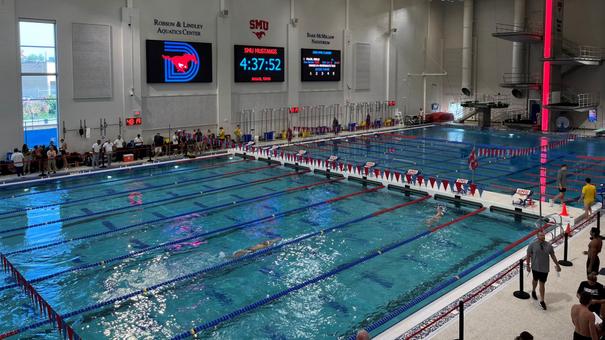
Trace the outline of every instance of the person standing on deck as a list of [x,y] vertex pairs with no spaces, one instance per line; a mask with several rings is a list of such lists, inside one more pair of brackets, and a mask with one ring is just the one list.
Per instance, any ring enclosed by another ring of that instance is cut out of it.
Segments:
[[591,241],[589,242],[587,256],[588,254],[587,262],[586,267],[587,265],[587,273],[595,272],[598,273],[600,268],[600,260],[598,256],[602,249],[602,240],[599,234],[599,230],[596,228],[592,228],[590,232],[591,237]]
[[592,299],[591,295],[585,291],[580,294],[580,304],[573,305],[571,309],[571,318],[575,328],[574,329],[573,340],[598,340],[598,335],[595,323],[595,317],[588,307]]
[[551,208],[553,205],[553,203],[556,203],[556,200],[559,199],[561,204],[564,203],[564,198],[567,188],[567,164],[562,164],[559,170],[558,170],[556,179],[559,192],[552,200],[551,203]]
[[102,147],[101,142],[101,140],[97,140],[97,141],[92,147],[92,164],[93,168],[95,168],[99,166],[99,160],[100,152]]
[[547,308],[545,302],[545,283],[546,283],[549,271],[549,256],[554,261],[557,272],[561,272],[561,268],[555,255],[554,250],[551,244],[545,241],[545,234],[541,229],[537,234],[537,240],[532,243],[528,246],[526,259],[527,271],[531,271],[533,275],[532,286],[532,298],[536,300],[538,299],[535,291],[539,281],[540,305],[545,311]]
[[592,214],[592,206],[596,201],[596,187],[591,184],[591,178],[585,178],[586,185],[582,189],[582,193],[580,199],[584,203],[584,207],[586,218]]
[[24,157],[22,153],[17,149],[19,148],[14,148],[14,151],[10,159],[12,161],[16,171],[17,177],[19,177],[23,176]]

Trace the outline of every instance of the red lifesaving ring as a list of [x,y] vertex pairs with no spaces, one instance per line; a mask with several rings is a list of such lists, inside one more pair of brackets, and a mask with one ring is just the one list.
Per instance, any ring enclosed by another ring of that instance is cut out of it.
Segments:
[[128,195],[129,200],[131,205],[139,205],[143,204],[142,198],[142,194],[139,192],[133,192]]

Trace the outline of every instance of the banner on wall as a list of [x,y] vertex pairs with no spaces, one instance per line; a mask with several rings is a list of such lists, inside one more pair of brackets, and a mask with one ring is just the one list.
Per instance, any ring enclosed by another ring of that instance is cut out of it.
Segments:
[[341,81],[341,51],[337,50],[304,49],[301,49],[301,57],[302,61],[301,68],[301,79],[303,82],[308,81]]
[[272,47],[252,46],[234,45],[234,82],[283,82],[285,78],[285,62],[284,57],[285,53],[285,49],[281,47]]
[[147,83],[203,83],[212,82],[212,44],[208,43],[154,40],[146,40],[146,47],[147,73]]

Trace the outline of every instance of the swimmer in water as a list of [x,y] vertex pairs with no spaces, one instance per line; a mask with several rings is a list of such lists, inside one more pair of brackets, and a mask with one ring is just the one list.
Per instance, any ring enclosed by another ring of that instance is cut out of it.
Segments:
[[276,239],[267,240],[260,243],[251,247],[235,252],[233,255],[236,258],[238,258],[252,253],[269,247],[273,245],[281,240],[281,238],[274,238]]
[[440,205],[437,207],[436,214],[429,219],[428,219],[426,223],[429,227],[436,223],[444,216],[445,212],[445,207],[441,205]]

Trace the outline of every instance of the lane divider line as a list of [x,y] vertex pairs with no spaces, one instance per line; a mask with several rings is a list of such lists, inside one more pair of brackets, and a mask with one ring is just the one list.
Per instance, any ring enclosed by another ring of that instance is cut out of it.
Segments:
[[[239,171],[235,171],[216,175],[195,178],[158,185],[151,185],[138,189],[134,189],[138,192],[142,192],[167,187],[171,187],[208,180],[219,179],[223,177],[228,177],[233,175],[255,170],[255,168],[250,169],[243,169]],[[13,214],[23,212],[28,212],[34,210],[42,209],[57,206],[61,206],[61,207],[75,203],[79,203],[99,199],[98,195],[94,196],[64,201],[55,203],[11,210],[9,211],[0,212],[0,216],[3,215]],[[128,190],[119,192],[115,191],[108,194],[103,195],[104,198],[131,193],[134,190]],[[263,169],[267,167],[263,167],[258,169]]]
[[[161,203],[172,202],[192,197],[199,196],[201,192],[197,191],[193,193],[175,196],[168,198],[151,201],[147,202],[135,201],[129,205],[85,214],[68,217],[60,219],[33,224],[25,226],[16,227],[4,230],[0,230],[0,234],[5,234],[16,231],[47,226],[57,223],[61,223],[96,216],[115,213],[121,211],[127,211],[133,209],[137,209],[143,206],[153,205]],[[211,177],[215,178],[224,178],[251,171],[256,171],[276,167],[278,166],[274,164],[253,169],[243,170]],[[206,192],[212,192],[232,187],[232,186],[225,187],[208,190]]]
[[[31,283],[35,283],[47,280],[67,273],[76,272],[99,266],[104,266],[117,261],[136,256],[149,251],[157,249],[164,248],[183,242],[188,241],[188,239],[180,239],[154,246],[147,246],[135,252],[130,252],[126,254],[83,265],[57,272],[29,280]],[[197,211],[196,213],[203,213],[221,209],[235,205],[240,205],[244,203],[249,203],[275,197],[280,196],[302,190],[310,189],[314,187],[336,182],[342,180],[342,178],[336,178],[291,188],[281,191],[272,193],[232,202],[205,208],[201,211]],[[0,291],[16,287],[14,284],[0,287]],[[111,231],[116,231],[115,227]],[[6,255],[11,255],[10,253]]]
[[[323,235],[343,228],[347,226],[370,218],[375,217],[373,213],[344,223],[293,239],[293,240],[275,245],[247,255],[217,264],[199,271],[188,274],[166,281],[157,284],[150,287],[137,290],[128,294],[117,297],[67,313],[60,315],[64,319],[88,312],[126,300],[139,295],[144,295],[168,285],[195,277],[205,273],[224,268],[233,264],[264,255],[292,244],[298,243],[306,239],[319,235]],[[50,323],[50,321],[42,321],[17,329],[13,330],[5,334],[17,335],[29,330],[43,326]],[[425,196],[415,200],[396,205],[400,208],[406,206],[418,203],[428,199],[432,196]],[[375,191],[384,188],[380,186],[375,188],[364,190],[357,193],[360,194]],[[321,204],[326,204],[324,200]],[[348,198],[353,196],[346,195]],[[387,209],[391,211],[395,209]]]
[[173,337],[172,340],[179,340],[186,339],[200,332],[217,326],[222,323],[233,319],[241,315],[273,302],[285,296],[326,279],[346,270],[377,257],[423,237],[429,235],[450,225],[477,214],[487,209],[483,207],[468,214],[462,216],[451,222],[446,223],[430,230],[425,231],[416,235],[390,244],[372,251],[367,255],[340,265],[329,271],[286,289],[233,311],[213,320],[194,327],[190,331],[184,332]]

